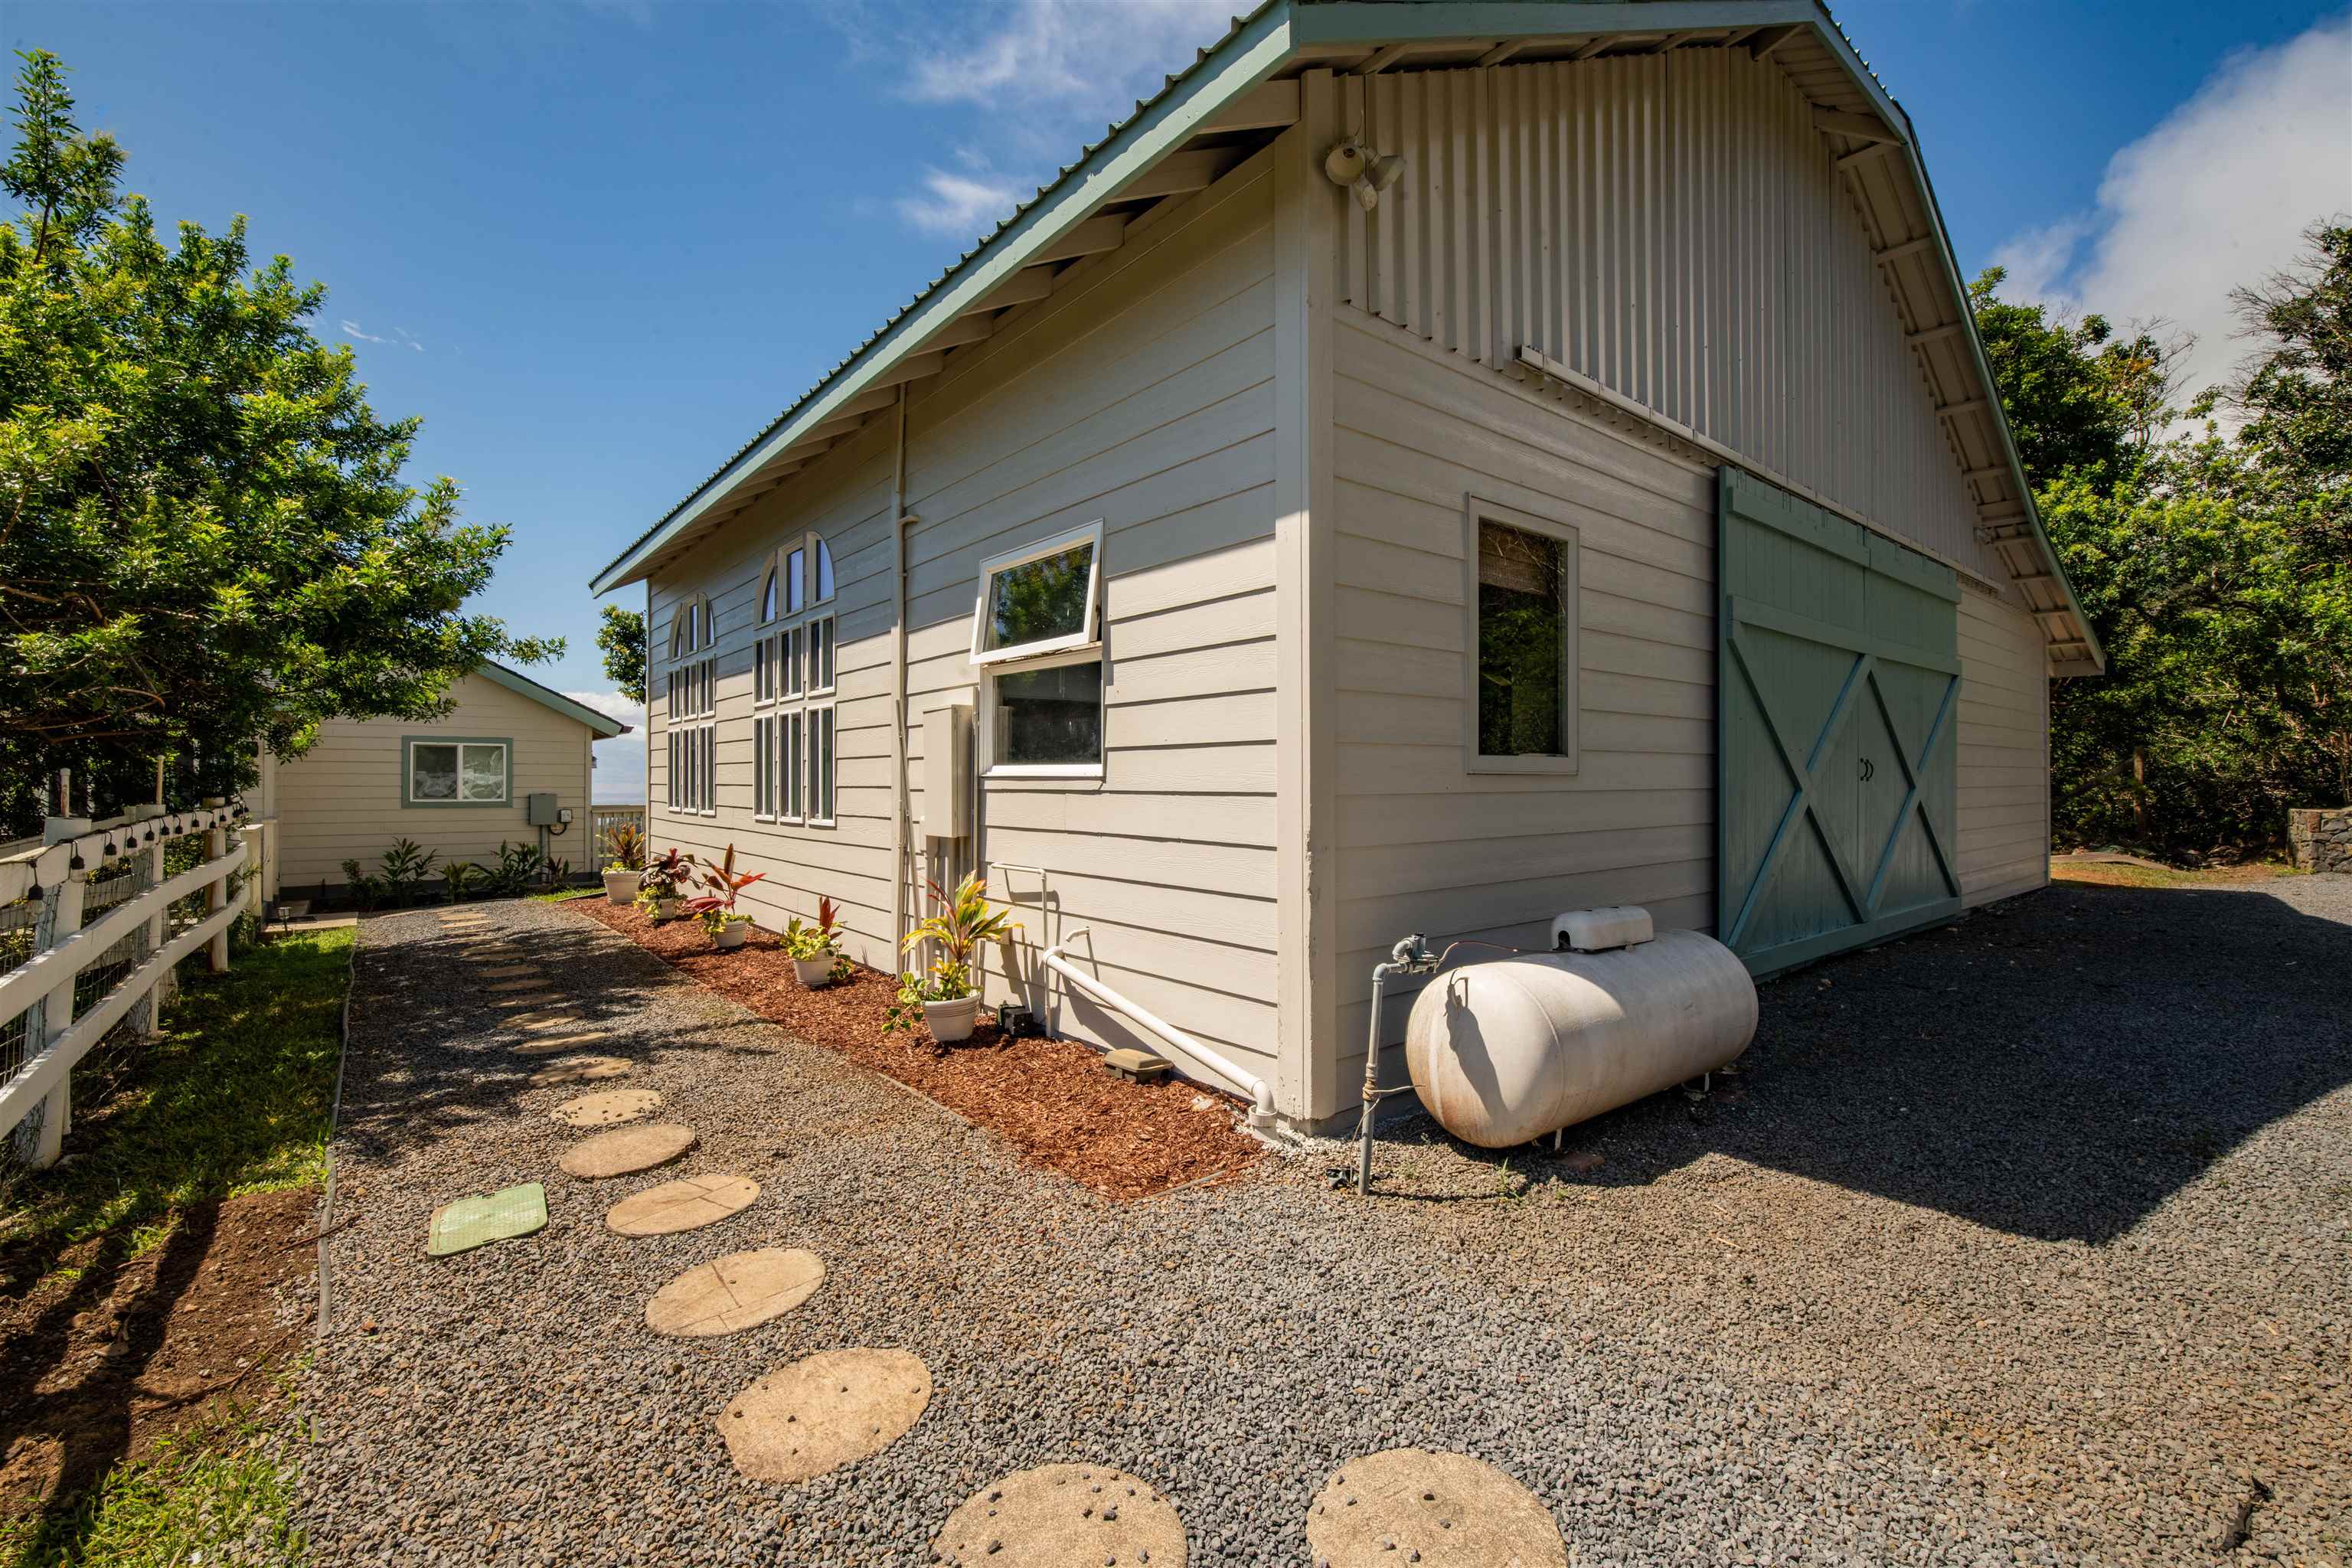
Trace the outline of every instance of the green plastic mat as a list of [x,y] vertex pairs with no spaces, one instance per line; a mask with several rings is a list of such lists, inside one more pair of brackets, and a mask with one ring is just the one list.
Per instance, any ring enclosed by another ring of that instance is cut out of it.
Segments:
[[431,1219],[428,1256],[447,1256],[499,1240],[527,1236],[542,1229],[548,1221],[544,1185],[530,1182],[485,1196],[462,1199],[442,1206]]

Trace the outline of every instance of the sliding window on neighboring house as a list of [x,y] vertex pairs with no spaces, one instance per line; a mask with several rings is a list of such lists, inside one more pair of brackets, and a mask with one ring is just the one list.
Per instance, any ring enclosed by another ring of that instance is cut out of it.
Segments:
[[502,806],[511,800],[511,742],[505,738],[445,738],[434,736],[409,736],[403,742],[403,805],[408,806],[465,807]]
[[987,777],[1101,778],[1104,760],[1104,668],[1100,617],[1102,522],[1098,521],[982,563],[971,656],[982,677],[981,749]]
[[716,689],[715,626],[709,601],[698,593],[683,599],[673,615],[665,695],[667,703],[667,801],[670,812],[709,815],[715,811]]
[[763,568],[759,600],[762,623],[754,655],[755,817],[789,826],[832,826],[835,817],[834,702],[836,679],[835,579],[831,549],[824,538],[810,532],[779,549]]

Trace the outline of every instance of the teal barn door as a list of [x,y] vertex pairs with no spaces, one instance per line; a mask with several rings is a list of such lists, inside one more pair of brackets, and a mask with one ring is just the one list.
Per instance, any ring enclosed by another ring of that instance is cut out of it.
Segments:
[[1718,482],[1717,936],[1760,976],[1956,914],[1962,905],[1955,847],[1958,585],[1953,570],[1734,468],[1722,469]]

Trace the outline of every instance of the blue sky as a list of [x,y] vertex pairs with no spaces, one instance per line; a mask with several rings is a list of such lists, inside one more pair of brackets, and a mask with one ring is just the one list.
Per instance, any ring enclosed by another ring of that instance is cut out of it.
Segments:
[[[571,637],[568,658],[534,674],[585,699],[604,692],[585,579],[954,258],[999,215],[1215,35],[1244,0],[992,0],[973,4],[474,3],[10,4],[0,16],[9,47],[47,47],[72,66],[82,122],[126,143],[129,178],[166,220],[251,217],[253,242],[331,288],[320,334],[353,344],[378,412],[425,417],[414,473],[457,478],[472,518],[511,524],[517,538],[481,606],[525,630]],[[2005,259],[2028,292],[2124,316],[2163,315],[2205,333],[2203,369],[2228,363],[2218,314],[2225,284],[2280,262],[2303,222],[2352,204],[2352,22],[2343,5],[2247,0],[2224,7],[2182,0],[1843,0],[1835,14],[1916,121],[1965,270]],[[640,773],[620,754],[600,765],[600,795],[626,797]]]

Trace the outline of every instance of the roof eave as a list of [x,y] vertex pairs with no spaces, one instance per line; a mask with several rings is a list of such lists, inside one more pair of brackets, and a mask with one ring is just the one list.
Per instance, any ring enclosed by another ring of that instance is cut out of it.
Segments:
[[485,660],[475,672],[585,726],[601,738],[611,738],[632,731],[632,727],[495,662]]

